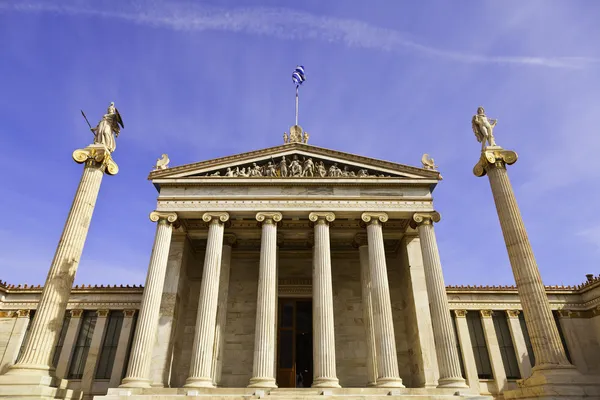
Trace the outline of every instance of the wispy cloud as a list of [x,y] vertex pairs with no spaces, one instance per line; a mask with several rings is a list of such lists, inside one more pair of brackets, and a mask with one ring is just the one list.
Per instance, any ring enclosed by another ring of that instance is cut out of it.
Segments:
[[[0,2],[0,10],[9,11],[41,13],[53,13],[118,19],[141,25],[185,31],[205,31],[209,30],[269,36],[285,40],[317,40],[349,46],[391,52],[408,50],[420,55],[462,63],[537,66],[553,68],[578,69],[600,64],[600,59],[588,57],[491,56],[448,50],[425,45],[409,39],[401,32],[395,30],[382,28],[354,19],[346,19],[315,15],[310,13],[282,8],[271,8],[259,7],[226,9],[188,3],[184,4],[156,3],[124,7],[112,2],[108,3],[80,1],[68,3],[54,4],[24,1],[16,3],[8,3]],[[105,4],[106,8],[100,8],[99,4]]]

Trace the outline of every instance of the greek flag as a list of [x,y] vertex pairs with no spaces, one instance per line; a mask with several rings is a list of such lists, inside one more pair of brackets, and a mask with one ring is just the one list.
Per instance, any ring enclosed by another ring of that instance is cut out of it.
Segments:
[[297,66],[294,71],[292,75],[293,82],[297,85],[296,86],[302,85],[305,80],[305,74],[304,67],[302,66]]

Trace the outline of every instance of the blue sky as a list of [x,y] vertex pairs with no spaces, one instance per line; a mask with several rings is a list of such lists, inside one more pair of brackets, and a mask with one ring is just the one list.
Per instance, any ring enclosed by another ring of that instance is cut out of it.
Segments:
[[88,144],[92,138],[78,110],[84,109],[94,125],[113,100],[126,120],[114,157],[120,168],[118,176],[105,176],[75,283],[144,283],[155,230],[147,215],[156,205],[156,191],[146,178],[157,157],[166,152],[174,166],[281,144],[282,133],[294,122],[294,103],[291,73],[297,63],[306,66],[307,81],[301,92],[300,123],[310,134],[314,145],[417,166],[423,153],[432,154],[444,177],[435,192],[435,203],[443,218],[436,231],[447,284],[510,284],[514,283],[487,178],[477,178],[471,173],[480,149],[471,130],[470,119],[479,104],[499,122],[495,132],[498,144],[518,152],[520,160],[508,169],[545,284],[575,284],[584,282],[586,273],[599,274],[600,227],[597,155],[600,148],[598,130],[600,51],[598,46],[600,2],[574,1],[481,2],[409,1],[221,1],[191,2],[37,1],[0,1],[0,142],[3,168],[0,235],[0,279],[13,283],[43,284],[81,174],[81,166],[72,161],[71,152]]

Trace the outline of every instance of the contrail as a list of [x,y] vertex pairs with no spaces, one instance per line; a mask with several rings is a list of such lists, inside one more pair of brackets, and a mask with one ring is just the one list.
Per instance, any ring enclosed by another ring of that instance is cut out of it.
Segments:
[[49,4],[45,2],[25,2],[12,3],[0,2],[0,11],[10,12],[51,13],[117,19],[140,25],[190,32],[212,30],[274,37],[284,40],[318,40],[353,47],[392,52],[408,50],[420,55],[464,63],[537,66],[555,68],[580,69],[599,64],[600,59],[587,57],[536,57],[514,56],[491,56],[459,52],[427,46],[408,39],[399,31],[381,28],[358,20],[329,17],[283,8],[270,8],[260,7],[225,9],[189,3],[181,4],[154,2],[135,3],[124,6],[116,2],[80,0],[63,2],[59,4]]

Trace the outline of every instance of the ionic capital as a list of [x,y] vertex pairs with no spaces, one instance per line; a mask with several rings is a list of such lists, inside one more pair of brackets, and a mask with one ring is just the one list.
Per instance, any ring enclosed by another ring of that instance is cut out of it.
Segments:
[[325,224],[333,222],[335,219],[335,214],[332,212],[311,212],[309,215],[309,220],[314,223],[321,224]]
[[494,149],[489,147],[482,151],[480,159],[474,167],[473,172],[477,177],[481,177],[485,175],[490,168],[506,168],[506,164],[511,165],[517,161],[518,157],[517,153],[513,151],[504,149],[498,146]]
[[230,216],[227,212],[208,212],[203,214],[202,219],[202,220],[208,224],[215,223],[224,223],[228,221]]
[[125,309],[127,310],[123,310],[124,317],[127,318],[133,318],[135,316],[136,310],[134,309]]
[[518,318],[520,313],[520,310],[506,310],[506,311],[508,318]]
[[100,309],[96,311],[97,316],[100,318],[107,318],[109,314],[109,310],[107,309]]
[[387,213],[379,212],[365,212],[361,214],[361,219],[364,223],[369,224],[376,224],[383,223],[387,222],[389,218]]
[[115,175],[118,173],[119,169],[117,165],[112,158],[111,153],[103,144],[94,144],[82,149],[75,150],[72,155],[73,159],[78,163],[86,163],[88,160],[96,163],[110,175]]
[[410,222],[410,226],[414,229],[421,225],[433,225],[434,221],[436,223],[441,220],[441,216],[439,212],[433,211],[435,212],[423,213],[415,213],[412,218]]
[[487,318],[491,318],[493,313],[493,311],[488,309],[484,309],[486,310],[480,310],[480,313],[482,317]]
[[30,310],[28,309],[24,310],[18,310],[17,313],[17,317],[20,318],[29,318],[30,316]]
[[171,212],[166,212],[152,211],[149,216],[150,220],[153,222],[166,221],[164,222],[172,223],[176,221],[178,217],[177,213]]
[[467,312],[467,310],[454,310],[454,312],[457,318],[466,318]]
[[72,318],[80,318],[82,315],[83,314],[83,310],[81,309],[72,309],[74,310],[70,310],[71,319]]
[[281,221],[282,219],[282,214],[278,212],[258,212],[256,215],[256,219],[259,223],[264,224],[275,224]]
[[360,247],[369,245],[368,244],[368,239],[366,234],[364,233],[358,233],[354,236],[353,243],[354,247],[360,248]]

